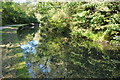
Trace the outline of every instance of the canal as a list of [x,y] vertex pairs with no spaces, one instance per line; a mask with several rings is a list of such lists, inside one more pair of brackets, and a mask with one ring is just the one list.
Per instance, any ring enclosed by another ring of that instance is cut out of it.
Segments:
[[[17,41],[14,41],[16,42],[18,46],[21,42],[24,46],[30,43],[32,44],[31,41],[38,41],[35,48],[34,49],[35,53],[31,52],[24,52],[24,49],[19,48],[22,46],[15,47],[14,45],[12,48],[3,48],[3,50],[4,52],[4,49],[7,50],[5,53],[10,52],[10,50],[11,50],[15,53],[11,55],[16,55],[20,53],[21,57],[14,59],[15,60],[20,60],[24,62],[25,62],[24,68],[21,68],[21,71],[19,71],[21,74],[24,73],[30,77],[33,78],[112,78],[119,77],[120,73],[120,46],[117,46],[108,44],[93,42],[82,38],[78,40],[72,38],[68,35],[69,36],[57,35],[53,34],[40,35],[42,32],[38,29],[41,29],[39,27],[31,26],[22,26],[24,27],[19,27],[16,34],[12,33],[15,35],[16,35]],[[12,70],[14,73],[14,71],[18,72],[17,71],[15,66]],[[11,66],[7,67],[3,66],[6,68],[3,70],[6,70]],[[26,49],[28,50],[32,49],[30,48]],[[4,60],[7,60],[5,59],[2,61],[6,63]],[[12,65],[15,64],[17,63],[13,63]],[[16,76],[16,75],[14,76],[19,77],[21,76]],[[4,75],[8,72],[4,73]],[[15,51],[18,50],[17,52]]]

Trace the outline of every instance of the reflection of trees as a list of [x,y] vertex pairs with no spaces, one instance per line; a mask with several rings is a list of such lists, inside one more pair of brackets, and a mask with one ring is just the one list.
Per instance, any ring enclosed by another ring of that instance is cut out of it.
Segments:
[[116,47],[114,51],[114,49],[110,49],[102,48],[101,50],[100,45],[98,48],[98,44],[87,41],[85,41],[81,39],[81,41],[71,40],[64,37],[58,36],[59,35],[54,36],[47,34],[49,35],[44,36],[42,40],[41,39],[41,43],[38,48],[38,49],[40,53],[38,53],[39,57],[45,56],[44,57],[50,58],[50,63],[51,71],[49,75],[51,77],[61,77],[74,78],[78,77],[83,78],[104,78],[115,77],[120,76],[117,74],[115,73],[120,73],[119,71],[119,67],[118,67],[120,62],[119,59],[119,49],[118,51]]
[[[48,77],[47,76],[51,70],[50,68],[50,64],[49,60],[47,60],[44,58],[40,59],[37,60],[39,61],[32,62],[32,60],[30,59],[29,61],[28,59],[26,63],[28,67],[28,70],[32,78],[46,77],[44,76]],[[33,57],[29,57],[31,58]]]
[[114,60],[117,62],[118,61],[118,63],[116,63],[112,61],[111,57],[112,58],[116,59],[114,58],[118,55],[116,54],[117,55],[113,54],[118,52],[117,51],[115,52],[111,51],[110,53],[110,51],[106,51],[106,53],[102,53],[102,51],[95,49],[97,48],[91,47],[85,48],[84,46],[82,47],[78,45],[74,42],[70,44],[69,55],[66,56],[69,56],[69,62],[67,67],[68,71],[68,74],[66,75],[73,77],[78,77],[89,78],[91,77],[96,78],[100,78],[105,77],[103,78],[107,77],[106,78],[110,77],[115,76],[119,76],[116,74],[116,75],[113,73],[117,71],[115,70],[118,70],[118,64],[119,63],[118,59]]
[[[37,55],[31,60],[32,56],[28,59],[32,61],[34,62],[32,62],[34,70],[36,74],[35,77],[38,78],[44,77],[47,78],[62,78],[64,77],[71,78],[69,77],[74,78],[78,77],[83,78],[89,78],[94,77],[92,78],[111,77],[116,77],[119,75],[115,73],[120,73],[119,70],[119,50],[116,49],[118,48],[113,49],[109,48],[104,48],[103,46],[87,41],[81,39],[81,41],[74,40],[70,38],[66,37],[64,37],[60,34],[54,34],[54,36],[49,33],[50,34],[47,34],[47,30],[46,32],[42,32],[40,33],[41,37],[40,43],[37,49]],[[49,63],[49,67],[47,67],[48,65]],[[49,71],[46,71],[47,70]]]
[[50,60],[44,57],[43,58],[39,58],[37,55],[37,54],[24,53],[22,54],[26,54],[24,56],[24,58],[26,62],[27,68],[28,66],[28,71],[31,77],[32,78],[46,77],[44,76],[48,77],[47,76],[51,70],[50,67]]
[[42,44],[39,45],[38,49],[40,53],[38,53],[39,57],[42,58],[43,56],[49,59],[50,59],[50,66],[51,70],[49,74],[44,77],[48,76],[54,78],[59,78],[64,77],[65,73],[65,67],[64,58],[64,54],[62,54],[62,49],[61,51],[62,46],[60,42],[57,41],[61,38],[57,39],[58,38],[52,38],[52,40],[47,39],[46,41],[46,39],[42,41],[41,40]]
[[[35,33],[39,30],[37,26],[21,26],[23,27],[19,27],[17,31],[18,37],[20,40],[26,39],[28,36],[30,41],[31,40],[32,40],[35,35]],[[30,35],[30,36],[29,37],[29,35]]]
[[34,78],[39,77],[39,75],[38,77],[39,73],[46,75],[47,74],[50,72],[50,68],[49,63],[50,65],[50,60],[49,59],[44,57],[40,58],[37,56],[36,52],[36,48],[38,44],[38,41],[32,40],[34,41],[30,41],[25,45],[21,44],[20,46],[23,51],[23,55],[25,60],[26,60],[26,64],[28,68],[28,71],[31,77]]

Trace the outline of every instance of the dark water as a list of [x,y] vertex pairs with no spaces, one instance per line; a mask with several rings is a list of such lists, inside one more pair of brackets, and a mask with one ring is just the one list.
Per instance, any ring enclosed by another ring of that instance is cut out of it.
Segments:
[[[55,36],[57,35],[48,34],[47,36],[43,36],[39,41],[38,47],[36,49],[36,54],[26,53],[25,52],[26,58],[25,57],[26,63],[27,67],[28,65],[28,70],[32,78],[112,78],[119,77],[120,73],[120,46],[116,46],[112,45],[99,43],[93,42],[83,39],[75,40],[71,38],[66,37],[59,35]],[[39,29],[32,28],[28,28],[24,29],[23,27],[22,32],[19,29],[18,33],[20,40],[27,40],[28,42],[32,40],[35,36],[34,36]],[[31,37],[26,39],[26,35],[27,37],[29,33],[31,36]]]

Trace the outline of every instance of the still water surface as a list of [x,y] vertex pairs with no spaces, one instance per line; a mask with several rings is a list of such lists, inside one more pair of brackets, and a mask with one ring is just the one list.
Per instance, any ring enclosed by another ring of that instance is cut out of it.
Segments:
[[[24,51],[23,55],[25,60],[28,67],[28,71],[31,77],[34,78],[104,78],[119,77],[120,73],[120,46],[116,46],[107,44],[98,43],[86,40],[85,39],[75,40],[74,39],[58,35],[57,36],[49,34],[47,37],[44,37],[40,39],[38,39],[39,43],[38,41],[37,47],[34,48],[35,52],[33,51],[34,54],[32,54],[32,52],[25,53]],[[37,27],[37,29],[33,28],[19,28],[18,31],[18,35],[20,40],[27,43],[23,45],[25,45],[31,41],[32,41],[36,34],[38,34],[39,30]],[[27,49],[30,50],[30,49],[31,48]]]

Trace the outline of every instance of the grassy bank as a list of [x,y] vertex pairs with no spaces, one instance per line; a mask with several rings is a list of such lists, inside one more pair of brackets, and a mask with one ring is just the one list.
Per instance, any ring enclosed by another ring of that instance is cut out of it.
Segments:
[[24,59],[22,55],[22,52],[20,48],[19,49],[19,45],[20,41],[18,40],[17,33],[17,28],[13,27],[15,28],[12,27],[10,30],[10,28],[6,29],[4,29],[1,31],[0,32],[1,34],[2,32],[2,46],[1,44],[2,50],[2,55],[3,59],[2,66],[3,73],[1,74],[3,74],[3,78],[29,78],[28,70]]
[[[74,28],[71,34],[72,34],[72,35],[77,37],[78,36],[85,37],[90,40],[103,43],[116,44],[114,45],[120,44],[119,32],[120,28],[119,30],[119,25],[114,25],[116,24],[112,25],[107,25],[107,27],[105,26],[106,27],[102,26],[97,29],[96,27],[96,30],[93,31],[92,29],[88,28],[89,29],[79,28]],[[109,28],[108,29],[104,30],[105,28]],[[113,25],[114,27],[114,28],[112,27]],[[117,29],[114,29],[115,27]]]

